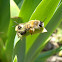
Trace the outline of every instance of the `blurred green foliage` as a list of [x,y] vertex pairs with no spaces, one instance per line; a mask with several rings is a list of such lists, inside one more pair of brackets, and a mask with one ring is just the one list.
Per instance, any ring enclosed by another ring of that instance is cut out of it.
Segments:
[[[48,51],[43,54],[41,53],[40,55],[40,51],[42,51],[45,46],[46,45],[48,41],[47,40],[49,37],[60,23],[61,23],[62,19],[62,0],[47,0],[49,1],[45,0],[9,0],[11,1],[7,0],[0,0],[0,62],[10,62],[8,61],[13,62],[34,62],[34,61],[36,62],[45,61],[47,58],[60,51],[61,49],[62,51],[62,47],[58,47],[60,48],[54,50]],[[31,36],[31,35],[28,36],[23,38],[22,40],[18,39],[16,35],[15,28],[16,27],[12,27],[17,25],[17,24],[13,22],[16,21],[18,23],[22,23],[26,22],[30,20],[39,20],[43,21],[46,17],[46,20],[44,21],[44,25],[46,28],[48,32],[46,33],[36,34]],[[43,60],[44,58],[45,60]]]

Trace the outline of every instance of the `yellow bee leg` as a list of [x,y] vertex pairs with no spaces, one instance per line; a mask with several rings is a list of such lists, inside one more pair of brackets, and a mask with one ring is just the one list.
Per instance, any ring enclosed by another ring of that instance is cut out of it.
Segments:
[[29,33],[30,31],[31,36],[32,34],[35,30],[34,28],[30,28]]
[[33,33],[35,31],[34,27],[33,29],[32,27]]

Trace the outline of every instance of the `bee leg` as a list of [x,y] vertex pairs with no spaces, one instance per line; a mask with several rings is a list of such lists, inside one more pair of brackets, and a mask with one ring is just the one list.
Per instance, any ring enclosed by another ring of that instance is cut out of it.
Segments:
[[18,39],[20,37],[18,31],[17,33]]
[[22,37],[19,38],[22,40]]
[[30,28],[29,33],[30,31],[31,36],[32,34],[35,30],[34,28]]
[[32,35],[32,29],[30,27],[29,33]]
[[18,39],[19,37],[22,41],[22,35],[18,32],[17,31]]
[[34,27],[33,29],[32,27],[33,33],[35,31]]

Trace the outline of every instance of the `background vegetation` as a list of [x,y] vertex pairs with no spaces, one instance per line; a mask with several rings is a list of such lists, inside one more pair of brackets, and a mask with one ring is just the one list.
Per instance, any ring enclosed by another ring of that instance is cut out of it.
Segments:
[[[60,47],[56,49],[42,53],[42,51],[47,43],[48,43],[49,35],[50,37],[53,32],[61,22],[62,20],[62,1],[60,0],[9,0],[11,1],[7,0],[6,1],[4,0],[0,0],[0,62],[10,62],[8,61],[13,62],[42,62],[46,61],[47,58],[60,51],[61,49],[62,51],[62,47]],[[46,17],[46,20],[44,22],[45,26],[44,27],[46,28],[48,32],[46,33],[41,33],[41,34],[39,33],[31,36],[31,35],[28,36],[23,38],[22,40],[18,39],[17,35],[16,37],[15,27],[11,27],[17,25],[17,24],[13,22],[16,21],[19,23],[24,23],[29,21],[30,20],[39,20],[43,21]],[[13,18],[15,17],[20,17],[18,18]]]

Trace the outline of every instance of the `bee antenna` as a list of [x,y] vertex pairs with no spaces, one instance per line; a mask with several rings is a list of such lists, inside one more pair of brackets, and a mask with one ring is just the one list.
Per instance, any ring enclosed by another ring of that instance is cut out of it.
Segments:
[[13,27],[17,26],[15,25],[13,26],[11,27]]
[[20,24],[15,21],[14,22],[17,24]]
[[47,17],[46,17],[43,22],[45,21]]

